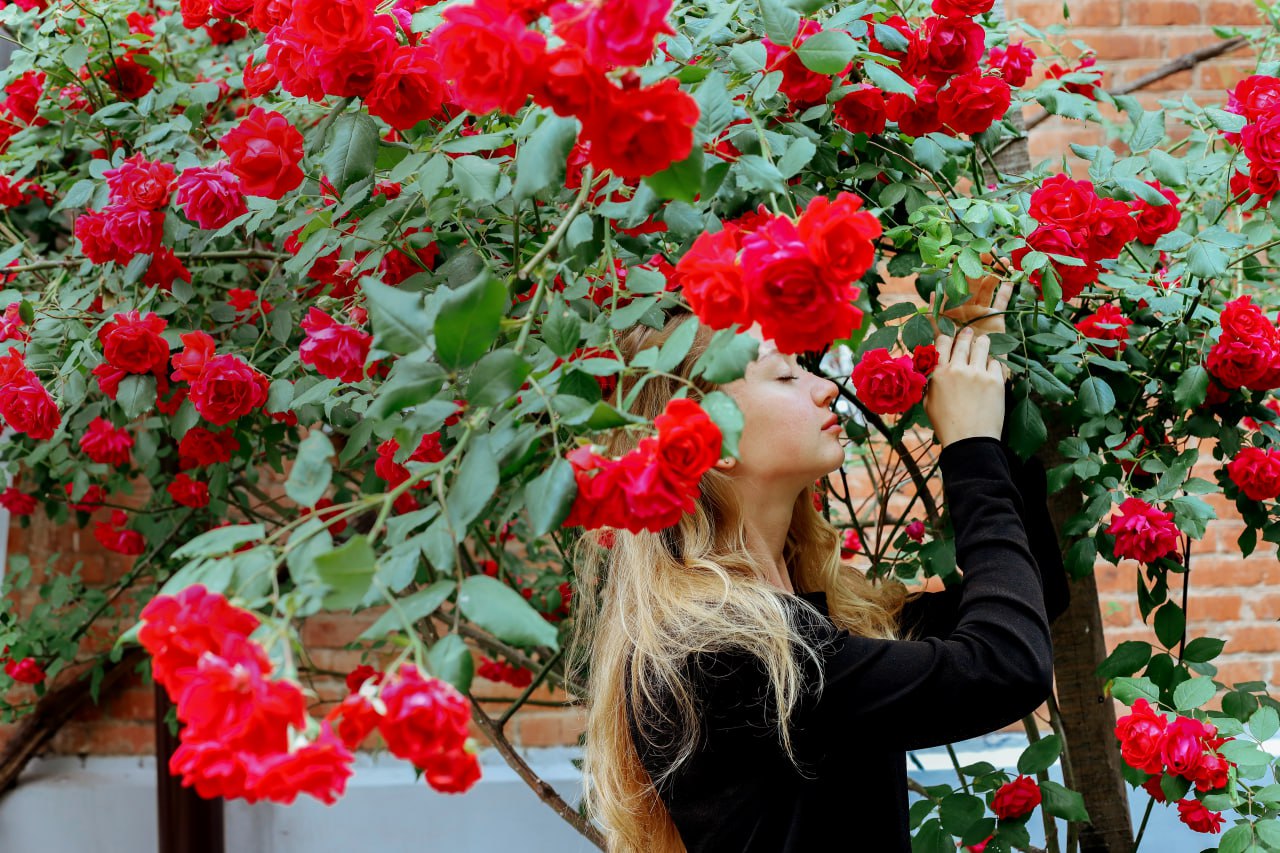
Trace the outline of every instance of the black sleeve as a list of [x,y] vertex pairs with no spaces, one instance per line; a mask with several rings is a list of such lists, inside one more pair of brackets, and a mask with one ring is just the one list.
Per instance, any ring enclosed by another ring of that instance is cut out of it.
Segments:
[[[1003,440],[1001,446],[1021,501],[1019,512],[1041,583],[1047,617],[1051,624],[1069,606],[1070,592],[1061,549],[1048,509],[1046,475],[1042,462],[1034,455],[1024,462]],[[946,637],[955,629],[961,597],[962,581],[937,592],[927,593],[907,602],[899,619],[904,633],[913,630],[913,637]]]
[[825,690],[803,702],[798,723],[820,730],[871,733],[884,745],[905,749],[927,748],[989,733],[1036,710],[1052,690],[1052,648],[1039,577],[1020,514],[1020,497],[999,439],[978,436],[949,444],[940,454],[946,498],[956,533],[957,560],[964,573],[955,628],[945,638],[930,637],[919,640],[886,640],[852,636],[825,620],[805,619],[803,629],[824,645]]

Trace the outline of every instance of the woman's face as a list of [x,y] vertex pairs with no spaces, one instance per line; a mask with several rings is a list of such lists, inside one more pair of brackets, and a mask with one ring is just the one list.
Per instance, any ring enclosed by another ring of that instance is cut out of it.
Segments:
[[838,387],[833,381],[809,372],[800,366],[796,354],[779,354],[773,341],[762,339],[758,323],[746,331],[761,340],[756,360],[748,364],[744,377],[723,386],[722,390],[733,398],[745,416],[737,463],[716,462],[718,466],[737,477],[751,478],[763,485],[800,489],[839,467],[844,461],[844,451],[840,439],[843,434],[839,426],[824,428],[836,421],[831,406],[838,395]]

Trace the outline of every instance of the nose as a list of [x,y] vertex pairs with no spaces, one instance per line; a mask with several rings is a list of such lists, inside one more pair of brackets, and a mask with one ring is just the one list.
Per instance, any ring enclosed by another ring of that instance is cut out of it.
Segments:
[[822,377],[818,385],[820,405],[826,408],[830,408],[839,394],[839,386],[832,380]]

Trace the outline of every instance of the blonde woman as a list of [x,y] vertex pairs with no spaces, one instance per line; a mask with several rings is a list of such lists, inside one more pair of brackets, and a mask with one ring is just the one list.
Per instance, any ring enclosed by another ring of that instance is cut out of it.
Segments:
[[[1005,409],[1003,365],[989,357],[989,339],[971,328],[936,339],[940,362],[931,377],[925,406],[942,446],[940,464],[963,582],[940,593],[912,592],[895,580],[874,583],[839,559],[839,533],[813,508],[813,483],[844,463],[839,428],[830,428],[838,387],[763,340],[744,377],[721,387],[741,408],[745,421],[737,457],[723,458],[701,478],[697,509],[661,533],[615,531],[609,549],[591,532],[580,539],[577,562],[575,672],[588,686],[584,775],[589,813],[605,828],[610,852],[657,853],[683,850],[767,853],[829,849],[876,853],[910,850],[905,753],[991,732],[1034,711],[1051,692],[1053,662],[1048,622],[1066,607],[1068,593],[1060,555],[1044,506],[1043,470],[1036,461],[1023,467],[1000,439]],[[691,314],[671,316],[662,330],[634,327],[619,342],[628,360],[645,347],[660,346]],[[632,410],[653,419],[682,384],[657,376],[646,382]],[[677,374],[686,378],[711,337],[701,328]],[[1002,287],[986,321],[986,331],[1000,329],[1011,286]],[[607,450],[617,457],[634,447],[638,437],[618,431]],[[1024,503],[1019,484],[1035,496]],[[702,394],[714,387],[694,379]]]

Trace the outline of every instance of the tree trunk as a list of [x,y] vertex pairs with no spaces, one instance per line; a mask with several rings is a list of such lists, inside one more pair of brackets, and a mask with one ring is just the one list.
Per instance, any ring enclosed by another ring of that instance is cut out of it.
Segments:
[[[1114,734],[1116,718],[1112,701],[1104,693],[1104,681],[1093,673],[1106,656],[1102,619],[1095,575],[1091,573],[1081,580],[1070,580],[1071,602],[1068,610],[1057,618],[1052,627],[1056,689],[1073,774],[1074,789],[1081,793],[1091,821],[1079,827],[1082,853],[1132,853],[1133,833],[1128,804],[1128,786],[1122,774],[1120,745]],[[1082,495],[1076,490],[1064,490],[1049,496],[1048,505],[1055,529],[1061,531],[1066,521],[1082,508]],[[1064,462],[1055,449],[1067,432],[1051,424],[1048,439],[1039,454],[1047,469]]]
[[168,769],[169,759],[178,746],[178,738],[170,734],[166,719],[171,704],[164,688],[157,684],[155,688],[155,716],[156,750],[158,840],[159,853],[225,853],[224,835],[223,802],[221,798],[204,799],[192,788],[182,786],[180,780],[170,775]]

